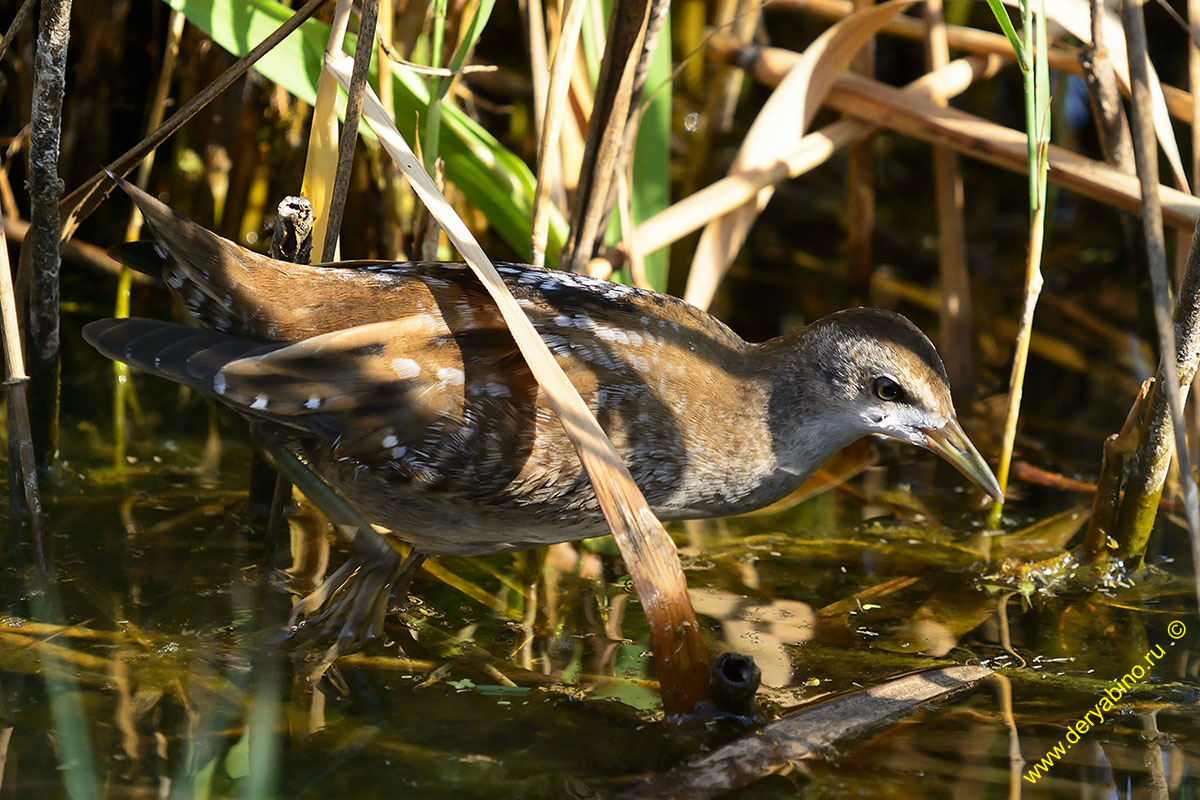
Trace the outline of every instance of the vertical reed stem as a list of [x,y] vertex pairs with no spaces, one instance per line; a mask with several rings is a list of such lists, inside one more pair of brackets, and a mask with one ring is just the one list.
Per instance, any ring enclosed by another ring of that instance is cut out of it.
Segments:
[[[873,265],[873,236],[875,224],[875,137],[870,136],[851,145],[848,152],[847,179],[847,281],[853,302],[866,299]],[[853,70],[870,77],[874,77],[874,40],[865,44],[850,66]],[[873,0],[854,0],[855,11],[873,4]]]
[[[1044,0],[1021,0],[1023,42],[1016,42],[1005,10],[993,7],[995,14],[1003,16],[1002,25],[1008,24],[1007,32],[1017,49],[1017,56],[1022,68],[1026,118],[1027,152],[1031,225],[1022,314],[1016,342],[1005,429],[997,472],[998,481],[1002,491],[1006,491],[1018,424],[1026,364],[1036,306],[1043,282],[1040,266],[1045,233],[1046,196],[1050,126],[1049,78],[1047,25]],[[999,524],[1004,502],[995,502],[989,516],[989,523],[993,528]],[[1032,5],[1035,1],[1039,4],[1036,16]]]
[[36,465],[27,398],[25,389],[28,382],[21,348],[16,305],[7,245],[2,225],[0,225],[0,323],[5,351],[5,381],[9,446],[10,487],[13,511],[11,521],[19,543],[22,517],[27,521],[39,571],[44,574],[48,569],[44,543]]
[[[441,110],[441,94],[438,90],[440,78],[430,77],[430,101],[426,116],[426,133],[422,147],[423,160],[426,171],[434,175],[439,146]],[[443,66],[443,58],[445,22],[449,0],[433,0],[430,6],[432,16],[431,25],[429,66],[439,68]]]
[[603,60],[591,117],[589,121],[584,155],[572,212],[570,235],[560,257],[560,267],[582,273],[601,239],[611,206],[616,173],[624,169],[629,150],[627,128],[638,98],[636,87],[643,49],[647,41],[652,12],[657,0],[620,0],[613,5]]
[[[339,136],[336,103],[338,85],[326,70],[322,70],[318,82],[301,189],[301,194],[312,203],[314,214],[313,242],[315,251],[312,257],[318,262],[337,260],[336,237],[333,250],[325,250],[336,169]],[[338,0],[331,23],[325,51],[326,60],[341,56],[352,4],[349,0]]]
[[364,0],[361,10],[361,24],[356,44],[354,68],[347,101],[344,123],[339,141],[337,163],[332,193],[324,235],[322,252],[327,260],[335,252],[342,222],[358,135],[359,123],[372,52],[375,48],[375,33],[380,0]]
[[48,464],[57,455],[60,362],[59,300],[60,244],[61,222],[59,204],[63,190],[58,168],[62,112],[71,7],[71,0],[42,0],[37,41],[30,129],[30,169],[31,223],[27,242],[31,250],[32,290],[29,311],[33,406],[39,410],[34,429],[34,446],[43,463]]
[[[1192,186],[1196,192],[1200,192],[1200,103],[1192,102],[1191,109],[1192,157]],[[1189,89],[1194,99],[1200,91],[1200,45],[1194,35],[1188,37],[1188,57]],[[1189,432],[1191,446],[1196,447],[1200,446],[1200,392],[1192,391],[1189,420]],[[1188,0],[1187,7],[1189,24],[1193,34],[1200,29],[1200,0]],[[1200,553],[1193,552],[1194,558],[1200,558]]]
[[[972,315],[963,214],[964,192],[957,154],[949,148],[934,147],[932,152],[939,231],[938,253],[941,284],[940,343],[954,394],[959,407],[969,406],[974,396],[974,384]],[[926,66],[931,71],[942,69],[949,63],[949,52],[942,0],[926,0],[925,9],[926,33]]]
[[[1040,206],[1035,211],[1030,229],[1029,246],[1025,279],[1025,291],[1014,356],[1001,457],[997,470],[997,480],[1002,490],[1006,492],[1023,394],[1023,385],[1037,302],[1043,285],[1043,279],[1040,267],[1042,248],[1044,243],[1045,209]],[[995,528],[999,523],[1004,503],[998,502],[993,505],[989,520],[990,525]]]
[[0,38],[0,58],[3,58],[16,34],[21,28],[31,12],[34,6],[34,0],[24,0],[21,5],[17,10],[2,38]]
[[550,220],[549,206],[553,168],[558,163],[557,154],[562,126],[566,111],[566,100],[587,0],[565,0],[560,34],[551,65],[545,110],[540,116],[543,121],[539,139],[536,192],[532,218],[532,263],[536,266],[544,266]]

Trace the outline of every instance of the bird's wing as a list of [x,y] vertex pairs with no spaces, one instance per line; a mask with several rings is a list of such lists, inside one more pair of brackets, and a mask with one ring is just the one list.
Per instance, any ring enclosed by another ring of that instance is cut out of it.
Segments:
[[440,326],[417,330],[426,320],[411,318],[354,327],[284,345],[264,345],[224,333],[150,320],[104,320],[85,327],[85,337],[107,356],[192,387],[218,399],[246,416],[273,421],[317,436],[330,444],[334,455],[372,463],[402,460],[413,449],[410,459],[425,465],[448,458],[456,459],[519,447],[532,430],[538,388],[506,330],[479,328],[453,335]]

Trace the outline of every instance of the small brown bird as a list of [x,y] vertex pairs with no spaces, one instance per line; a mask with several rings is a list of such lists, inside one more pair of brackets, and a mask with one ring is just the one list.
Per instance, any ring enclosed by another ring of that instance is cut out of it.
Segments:
[[[586,473],[485,289],[468,267],[454,263],[347,262],[309,266],[276,261],[219,238],[122,180],[118,183],[140,207],[157,242],[119,249],[117,255],[138,268],[161,275],[204,329],[145,319],[103,320],[86,326],[84,337],[105,355],[204,392],[245,416],[271,425],[300,457],[367,517],[425,553],[469,555],[521,549],[604,534],[608,531]],[[870,433],[899,438],[938,453],[994,498],[1002,497],[997,481],[956,420],[945,370],[933,345],[909,320],[889,311],[857,308],[832,314],[800,330],[757,345],[745,342],[717,319],[675,297],[558,271],[501,263],[496,268],[623,457],[652,509],[664,520],[712,517],[759,509],[794,490],[837,450]]]

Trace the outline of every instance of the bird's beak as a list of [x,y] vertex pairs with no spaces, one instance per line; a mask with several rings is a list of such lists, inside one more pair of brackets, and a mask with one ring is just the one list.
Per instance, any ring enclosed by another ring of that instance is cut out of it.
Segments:
[[926,447],[946,460],[990,496],[999,502],[1003,502],[1004,496],[998,482],[987,463],[968,438],[956,418],[952,418],[938,429],[922,429]]

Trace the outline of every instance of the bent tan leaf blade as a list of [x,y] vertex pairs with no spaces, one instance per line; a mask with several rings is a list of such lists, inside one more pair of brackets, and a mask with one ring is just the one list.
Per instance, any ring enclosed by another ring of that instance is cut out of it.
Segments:
[[[768,167],[796,145],[838,76],[862,47],[897,14],[915,4],[918,0],[893,0],[857,12],[836,23],[813,42],[766,102],[749,131],[729,172],[730,176]],[[685,299],[701,308],[707,308],[720,280],[728,269],[758,215],[773,195],[774,187],[768,186],[759,191],[755,200],[706,225],[691,265]]]

